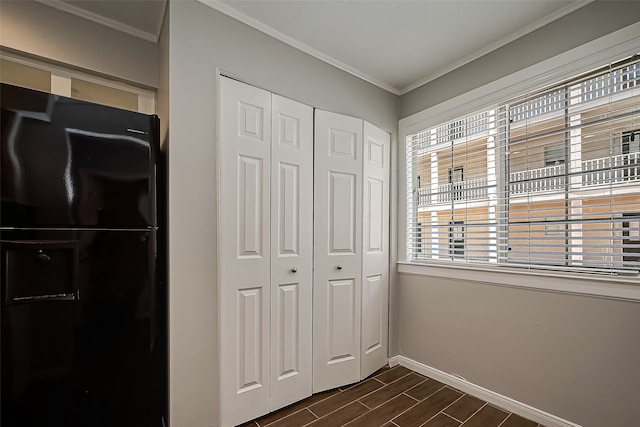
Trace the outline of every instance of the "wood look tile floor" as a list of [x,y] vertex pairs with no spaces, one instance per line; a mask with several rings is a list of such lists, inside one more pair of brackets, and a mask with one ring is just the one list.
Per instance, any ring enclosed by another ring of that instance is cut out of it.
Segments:
[[322,392],[280,410],[241,425],[241,427],[337,427],[341,426],[356,427],[544,427],[536,423],[491,405],[486,402],[401,366],[383,368],[362,382],[346,387]]

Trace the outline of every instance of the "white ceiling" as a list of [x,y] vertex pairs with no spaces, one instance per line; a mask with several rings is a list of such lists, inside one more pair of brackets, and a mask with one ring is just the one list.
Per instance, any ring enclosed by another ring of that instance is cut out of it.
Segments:
[[[590,2],[589,0],[284,0],[199,0],[202,2],[312,55],[396,94],[405,93],[518,38]],[[132,1],[110,0],[35,0],[152,41],[158,40],[167,0],[142,0]]]

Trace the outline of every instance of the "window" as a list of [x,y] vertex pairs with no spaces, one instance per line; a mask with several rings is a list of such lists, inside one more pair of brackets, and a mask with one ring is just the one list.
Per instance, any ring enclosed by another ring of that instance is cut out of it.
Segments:
[[638,234],[640,198],[640,62],[635,58],[562,83],[420,131],[407,136],[407,257],[409,261],[438,262],[457,262],[616,274],[637,274],[640,269],[640,238]]
[[449,183],[461,183],[464,179],[464,168],[462,167],[457,167],[453,168],[449,168],[449,175],[448,179]]
[[450,250],[450,254],[452,259],[458,259],[464,256],[464,221],[451,221],[449,230]]
[[640,130],[633,130],[635,131],[623,132],[622,135],[622,153],[625,154],[636,153],[640,152]]
[[413,151],[413,159],[409,170],[412,177],[410,192],[416,197],[411,200],[415,207],[412,218],[421,226],[411,228],[411,249],[416,259],[445,259],[486,261],[488,256],[493,256],[488,249],[495,248],[495,238],[491,237],[486,223],[491,218],[490,209],[495,207],[497,183],[495,169],[495,134],[494,111],[484,111],[442,125],[421,133],[422,137],[408,136],[408,143]]
[[622,241],[624,257],[624,261],[633,262],[640,262],[640,212],[635,212],[637,213],[624,214]]
[[626,167],[623,174],[626,180],[633,180],[640,177],[640,130],[629,131],[622,134],[622,147],[623,163]]
[[563,146],[558,147],[554,146],[545,146],[544,149],[544,153],[545,167],[558,165],[565,164],[565,151]]
[[464,187],[463,181],[464,169],[463,167],[455,167],[449,169],[448,178],[448,182],[451,186],[451,196],[454,201],[463,200],[465,195],[462,191]]

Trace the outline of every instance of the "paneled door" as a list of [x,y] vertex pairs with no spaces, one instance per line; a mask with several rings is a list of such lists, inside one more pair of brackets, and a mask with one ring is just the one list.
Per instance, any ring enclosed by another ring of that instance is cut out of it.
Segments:
[[318,392],[360,380],[360,350],[362,250],[361,230],[362,226],[362,120],[316,109],[315,118],[315,180],[314,184],[315,206],[314,230],[315,238],[314,306],[313,333],[314,340],[313,359],[313,391]]
[[221,399],[221,426],[234,426],[309,396],[311,392],[312,372],[312,297],[313,245],[312,241],[313,211],[313,108],[227,78],[221,78],[220,88],[219,199],[219,240]]
[[312,391],[312,299],[313,263],[313,108],[273,94],[272,99],[271,221],[271,352],[270,411],[275,410],[310,396]]
[[221,79],[220,92],[220,136],[219,235],[220,305],[221,411],[222,425],[231,426],[268,412],[269,408],[270,288],[270,205],[271,93],[228,79]]
[[365,378],[386,364],[388,360],[388,305],[389,283],[389,180],[390,152],[390,134],[364,121],[363,204],[363,250],[362,279],[361,378]]

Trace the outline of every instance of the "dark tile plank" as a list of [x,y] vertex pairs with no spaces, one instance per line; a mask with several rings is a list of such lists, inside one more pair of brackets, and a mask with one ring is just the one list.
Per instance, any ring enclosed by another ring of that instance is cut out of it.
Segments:
[[408,396],[401,394],[393,399],[349,423],[345,426],[350,427],[375,427],[382,426],[395,417],[410,408],[418,402],[416,400]]
[[256,427],[259,425],[255,422],[257,421],[251,421],[241,424],[238,426],[236,427]]
[[392,382],[412,372],[412,371],[402,366],[398,365],[374,377],[380,381],[387,384]]
[[380,405],[401,393],[415,386],[424,381],[424,378],[411,373],[391,383],[360,399],[360,402],[370,408],[374,408]]
[[405,413],[392,420],[400,427],[415,427],[420,426],[462,396],[462,393],[445,387],[421,402]]
[[437,391],[445,387],[444,384],[432,379],[427,379],[426,381],[413,388],[406,392],[406,394],[418,400],[423,400],[431,395]]
[[357,386],[363,382],[369,379],[371,379],[391,369],[388,365],[386,365],[371,374],[361,381],[356,383],[346,385],[339,387],[339,390],[342,391],[348,390],[350,388]]
[[295,403],[261,417],[256,420],[257,424],[262,427],[267,425],[309,406],[326,399],[340,392],[338,389],[335,389],[317,393],[304,400]]
[[368,412],[370,409],[359,402],[355,401],[350,404],[339,409],[329,414],[310,424],[309,427],[332,427],[341,426],[351,421]]
[[300,403],[304,403],[305,408],[306,407],[321,401],[330,397],[340,392],[338,388],[321,392],[319,392],[314,394],[308,398],[300,402],[293,404],[292,406]]
[[443,413],[440,413],[434,417],[422,426],[425,427],[457,427],[461,425],[461,423],[448,416]]
[[392,369],[389,365],[386,365],[384,366],[373,373],[367,377],[367,379],[370,378],[375,377],[383,373]]
[[497,427],[506,419],[509,414],[506,412],[494,407],[490,405],[486,405],[482,408],[464,423],[464,427]]
[[339,393],[309,407],[312,412],[319,417],[321,417],[366,395],[382,387],[384,385],[375,379],[371,379]]
[[470,395],[464,395],[463,397],[447,408],[443,412],[449,415],[459,421],[464,422],[484,405],[486,402],[479,399]]
[[504,423],[501,424],[500,427],[537,427],[538,425],[537,423],[524,418],[518,415],[511,413]]
[[317,419],[318,418],[307,409],[304,409],[300,411],[280,419],[269,425],[269,427],[301,427]]

